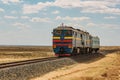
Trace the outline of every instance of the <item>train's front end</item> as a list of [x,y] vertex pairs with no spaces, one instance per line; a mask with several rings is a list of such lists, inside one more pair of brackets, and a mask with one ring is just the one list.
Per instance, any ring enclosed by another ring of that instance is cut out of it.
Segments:
[[56,56],[70,56],[72,52],[72,30],[70,28],[66,27],[57,27],[59,28],[55,28],[53,31],[53,49],[55,53]]

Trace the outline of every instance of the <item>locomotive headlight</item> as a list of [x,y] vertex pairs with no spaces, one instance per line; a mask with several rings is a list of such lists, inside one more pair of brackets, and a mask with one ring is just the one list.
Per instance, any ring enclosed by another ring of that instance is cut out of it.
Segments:
[[53,48],[56,48],[56,45],[53,45]]

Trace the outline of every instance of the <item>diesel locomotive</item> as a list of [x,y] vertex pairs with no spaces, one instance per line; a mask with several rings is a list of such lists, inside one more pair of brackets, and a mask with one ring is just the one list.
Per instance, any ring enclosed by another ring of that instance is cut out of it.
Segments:
[[61,25],[59,26],[58,27],[53,29],[53,48],[55,55],[59,57],[60,56],[69,56],[77,54],[83,54],[92,53],[94,51],[96,54],[97,52],[98,51],[100,46],[100,42],[99,37],[96,37],[91,35],[87,32],[82,30],[73,28],[74,27]]

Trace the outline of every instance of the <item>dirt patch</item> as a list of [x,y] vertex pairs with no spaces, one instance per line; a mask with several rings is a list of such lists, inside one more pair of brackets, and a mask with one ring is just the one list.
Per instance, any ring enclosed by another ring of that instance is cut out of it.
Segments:
[[120,66],[115,66],[117,67],[112,67],[106,71],[106,72],[101,75],[103,77],[108,79],[109,80],[120,80]]
[[120,55],[120,51],[119,49],[115,51],[114,52],[114,48],[113,50],[109,52],[110,48],[109,47],[109,51],[105,50],[104,49],[105,53],[103,53],[96,55],[88,55],[86,54],[85,56],[81,56],[73,58],[71,58],[77,62],[77,64],[70,66],[69,66],[56,70],[44,75],[45,76],[39,77],[32,79],[30,80],[120,80],[120,57],[119,59]]

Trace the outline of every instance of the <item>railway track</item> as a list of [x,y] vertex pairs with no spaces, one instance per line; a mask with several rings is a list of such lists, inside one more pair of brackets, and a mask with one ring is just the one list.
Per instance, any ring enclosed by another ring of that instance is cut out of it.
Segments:
[[[47,61],[55,60],[59,58],[57,57],[51,57],[47,58],[43,58],[35,59],[20,61],[14,62],[4,63],[0,64],[0,69],[12,67],[17,66],[29,64],[40,62]],[[102,55],[104,54],[102,53],[101,53]],[[71,56],[74,57],[76,56]]]
[[45,58],[35,59],[29,60],[19,61],[15,62],[5,63],[0,64],[0,69],[12,67],[17,66],[29,64],[40,62],[54,60],[59,59],[56,57],[48,57],[50,58]]

